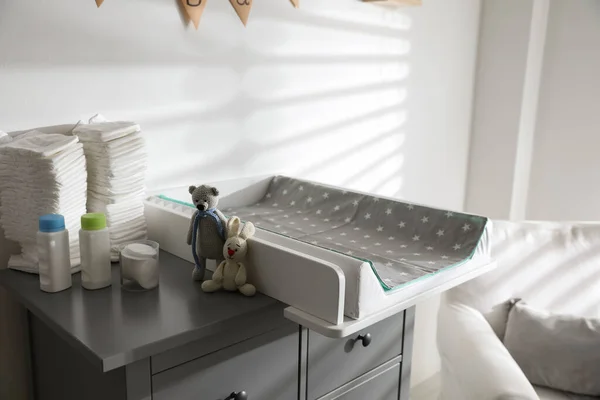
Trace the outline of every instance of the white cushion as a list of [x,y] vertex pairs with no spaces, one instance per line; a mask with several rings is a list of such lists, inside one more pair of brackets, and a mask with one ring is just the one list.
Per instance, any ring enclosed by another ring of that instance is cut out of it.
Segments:
[[512,298],[524,298],[531,305],[541,309],[561,313],[592,317],[600,315],[600,223],[513,222],[501,221],[493,221],[492,256],[498,261],[498,268],[493,271],[457,287],[447,292],[447,299],[452,302],[467,304],[479,310],[486,318],[498,336],[503,339],[508,313],[507,301]]
[[600,396],[600,319],[588,319],[576,316],[555,314],[533,308],[522,301],[517,301],[510,311],[504,341],[506,347],[531,383],[556,389],[584,395]]

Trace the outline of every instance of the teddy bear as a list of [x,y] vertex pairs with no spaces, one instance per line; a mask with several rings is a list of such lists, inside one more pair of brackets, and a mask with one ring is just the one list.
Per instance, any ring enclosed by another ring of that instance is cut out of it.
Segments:
[[255,229],[254,225],[250,222],[246,222],[240,232],[240,219],[234,216],[230,218],[227,224],[228,238],[223,248],[223,256],[226,258],[218,266],[211,279],[206,281],[201,286],[203,291],[208,293],[223,289],[227,291],[238,291],[246,296],[252,296],[256,293],[256,289],[253,285],[246,282],[247,278],[246,268],[242,262],[248,250],[248,244],[247,240],[254,235]]
[[189,193],[191,194],[193,204],[197,209],[191,218],[187,236],[187,244],[192,246],[192,253],[194,258],[195,264],[192,276],[194,281],[199,281],[203,280],[206,267],[206,259],[212,259],[216,260],[218,265],[223,259],[222,252],[226,237],[225,229],[227,222],[226,217],[216,208],[219,200],[219,192],[217,188],[206,185],[189,186]]

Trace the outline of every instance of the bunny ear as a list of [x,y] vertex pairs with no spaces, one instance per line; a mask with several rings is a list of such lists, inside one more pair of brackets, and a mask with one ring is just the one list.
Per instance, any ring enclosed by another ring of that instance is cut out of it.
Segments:
[[244,225],[240,234],[240,235],[243,239],[247,239],[253,236],[255,232],[255,227],[252,223],[248,221]]
[[240,221],[239,217],[235,216],[233,216],[228,220],[227,224],[227,228],[228,236],[229,238],[237,236],[239,233],[240,225]]

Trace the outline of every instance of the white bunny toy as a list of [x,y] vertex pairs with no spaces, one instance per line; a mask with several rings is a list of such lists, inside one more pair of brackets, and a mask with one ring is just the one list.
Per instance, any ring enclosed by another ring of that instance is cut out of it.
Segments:
[[247,239],[253,236],[255,232],[255,226],[250,222],[246,222],[240,232],[240,226],[241,222],[239,218],[235,216],[229,219],[227,223],[227,229],[228,237],[223,248],[223,255],[225,260],[220,263],[214,273],[211,280],[205,281],[201,286],[203,291],[209,293],[223,289],[227,291],[239,291],[246,296],[254,296],[256,289],[253,285],[246,283],[247,275],[245,266],[239,261],[243,260],[248,250],[248,246]]

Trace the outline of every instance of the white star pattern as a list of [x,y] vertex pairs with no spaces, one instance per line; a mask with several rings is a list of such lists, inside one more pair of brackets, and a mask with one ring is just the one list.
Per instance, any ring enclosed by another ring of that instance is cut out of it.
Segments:
[[276,225],[275,228],[279,228],[282,226],[280,225]]
[[295,201],[291,201],[290,204],[290,206],[294,206],[296,202]]
[[368,248],[364,246],[359,247],[363,250],[366,250]]
[[449,211],[448,210],[445,214],[447,218],[449,218],[453,216],[454,214],[453,212]]
[[355,207],[358,206],[359,202],[358,200],[354,200],[352,203]]
[[313,199],[312,197],[308,197],[306,200],[306,202],[311,203]]
[[327,218],[322,221],[326,222],[329,222],[331,220]]
[[373,198],[373,202],[377,203],[378,202],[381,200],[378,198]]
[[364,218],[366,219],[370,219],[371,218],[371,214],[370,213],[366,213],[368,214],[365,214]]
[[257,225],[257,226],[261,225],[261,222],[256,222],[255,225]]
[[392,210],[391,208],[387,208],[386,211],[386,215],[390,215],[392,214]]
[[390,262],[389,262],[384,265],[387,267],[391,267],[394,265]]
[[408,260],[406,258],[402,258],[401,257],[400,261],[404,262]]
[[285,234],[289,233],[286,231],[282,231],[281,233],[285,235]]
[[387,249],[386,253],[390,254],[394,252],[390,250],[388,250]]
[[272,207],[273,206],[274,207],[278,207],[278,203],[273,203]]
[[370,235],[364,235],[364,238],[368,239],[369,237],[370,239]]
[[316,225],[314,224],[310,224],[311,227],[316,227]]
[[340,233],[340,236],[344,236],[348,235],[344,232]]
[[430,246],[427,246],[426,249],[430,251],[434,250],[434,247]]
[[295,222],[292,221],[288,223],[292,224],[290,225],[295,225]]
[[350,249],[347,253],[347,254],[352,255],[353,255],[353,251],[350,251]]
[[437,264],[433,261],[429,261],[428,264],[434,265]]
[[459,244],[455,244],[453,247],[454,250],[456,251],[460,249],[461,249],[461,245]]
[[272,196],[272,194],[271,193],[267,193],[266,196],[266,198],[271,198]]
[[297,214],[302,214],[302,211],[296,211]]
[[471,225],[470,225],[466,223],[465,223],[462,228],[463,232],[467,232],[467,231],[471,230]]
[[316,245],[318,244],[318,241],[312,241],[311,244]]
[[317,216],[318,215],[322,213],[322,209],[321,211],[320,209],[316,211]]
[[420,240],[420,236],[418,235],[414,235],[412,239],[414,241],[418,241]]
[[436,235],[439,237],[444,236],[445,231],[441,229],[437,231]]
[[383,226],[379,225],[376,230],[378,231],[376,232],[382,232],[384,230]]
[[305,221],[308,221],[310,219],[306,217],[302,219]]
[[400,228],[404,228],[406,225],[407,224],[403,221],[402,221],[398,224],[396,225]]
[[389,238],[388,236],[388,240],[393,241],[391,240],[395,240],[395,237],[394,236],[390,236]]
[[301,185],[299,188],[300,191],[303,191],[304,189],[303,185],[302,187]]
[[326,237],[327,240],[333,240],[333,238],[331,237]]
[[414,209],[414,205],[410,204],[407,205],[408,210],[412,210]]
[[342,245],[341,243],[335,243],[335,245],[339,246],[343,246]]
[[421,219],[422,224],[423,223],[428,223],[429,221],[429,217],[425,216]]
[[350,217],[346,217],[348,218],[345,218],[345,222],[347,223],[351,222],[351,218]]
[[377,242],[376,244],[375,242],[375,246],[381,246],[381,243]]
[[399,247],[403,248],[407,248],[408,246],[404,244]]
[[289,192],[287,190],[283,190],[282,194],[285,195]]
[[340,208],[339,204],[338,206],[337,204],[334,208],[334,211],[338,211]]
[[449,257],[445,255],[442,255],[441,258],[444,259],[448,259]]
[[360,228],[358,227],[356,227],[352,230],[359,231],[360,231]]
[[414,256],[419,256],[422,254],[418,253],[413,253]]
[[357,243],[357,241],[356,240],[352,240],[349,242],[353,243]]
[[324,199],[328,199],[329,197],[329,193],[326,192],[322,195]]
[[284,218],[289,218],[289,215],[286,214],[285,216],[284,214]]

